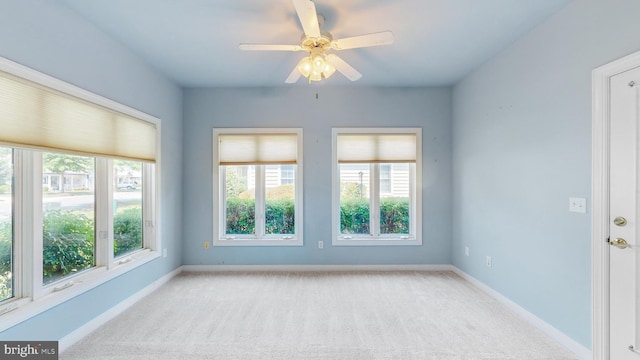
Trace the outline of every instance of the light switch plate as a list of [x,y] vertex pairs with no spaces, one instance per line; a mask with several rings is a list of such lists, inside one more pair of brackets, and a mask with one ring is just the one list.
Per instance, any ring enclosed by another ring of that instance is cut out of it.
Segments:
[[587,199],[585,198],[569,198],[569,212],[585,213],[587,212],[587,208],[586,203]]

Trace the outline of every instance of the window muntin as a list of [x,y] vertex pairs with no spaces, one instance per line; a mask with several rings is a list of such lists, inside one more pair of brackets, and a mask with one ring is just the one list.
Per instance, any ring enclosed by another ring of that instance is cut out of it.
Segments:
[[121,160],[113,160],[113,177],[115,185],[113,191],[113,235],[114,241],[113,254],[116,258],[144,248],[143,237],[143,193],[144,189],[143,168],[144,164],[140,162]]
[[333,129],[333,160],[334,164],[333,207],[333,245],[421,245],[421,225],[418,220],[421,213],[421,169],[421,130],[416,128],[354,128],[350,129]]
[[14,264],[14,254],[13,217],[13,153],[11,148],[4,147],[0,147],[0,302],[12,298],[14,294],[13,270]]
[[219,180],[214,196],[214,230],[217,234],[214,238],[214,245],[302,245],[302,178],[300,172],[302,160],[302,129],[214,129],[214,143],[218,144],[214,149],[214,178]]

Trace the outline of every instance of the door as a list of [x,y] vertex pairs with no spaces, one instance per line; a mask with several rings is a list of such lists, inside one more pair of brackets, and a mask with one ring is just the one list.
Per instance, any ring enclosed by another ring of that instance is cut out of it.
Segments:
[[609,279],[610,359],[621,360],[640,360],[640,325],[639,318],[640,310],[639,293],[640,263],[639,265],[640,244],[638,226],[640,226],[639,210],[640,166],[640,125],[640,68],[636,68],[611,77],[610,89],[611,93],[610,102],[611,120],[610,127],[610,186]]

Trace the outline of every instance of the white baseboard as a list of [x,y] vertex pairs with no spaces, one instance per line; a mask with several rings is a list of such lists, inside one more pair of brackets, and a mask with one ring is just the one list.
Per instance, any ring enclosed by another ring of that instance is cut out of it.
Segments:
[[160,278],[123,301],[100,315],[81,327],[59,340],[59,353],[63,352],[80,340],[123,312],[143,298],[156,290],[183,271],[180,266],[178,268]]
[[448,264],[436,265],[430,265],[417,264],[413,265],[183,265],[182,270],[186,272],[224,272],[228,271],[251,272],[253,271],[258,272],[285,272],[289,271],[293,272],[336,271],[453,271],[454,267]]
[[551,325],[544,321],[493,289],[455,266],[451,266],[451,270],[463,278],[479,288],[498,301],[515,313],[553,339],[569,350],[576,354],[582,360],[592,360],[592,352],[588,349]]

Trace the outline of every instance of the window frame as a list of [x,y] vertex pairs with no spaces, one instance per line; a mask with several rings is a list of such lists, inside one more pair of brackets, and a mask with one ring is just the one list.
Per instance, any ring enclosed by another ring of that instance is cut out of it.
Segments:
[[[393,128],[332,128],[332,241],[332,245],[337,246],[422,246],[422,128],[402,128],[395,127]],[[338,160],[338,137],[343,134],[416,134],[416,160],[414,166],[410,166],[409,192],[410,204],[410,234],[380,234],[380,210],[379,206],[380,196],[380,164],[371,162],[361,162],[370,165],[369,187],[370,211],[371,216],[369,222],[370,234],[342,234],[340,228],[340,164]]]
[[[213,128],[213,155],[212,159],[213,171],[213,246],[303,246],[304,223],[303,218],[303,132],[302,128]],[[241,234],[230,236],[226,235],[226,193],[224,172],[220,164],[219,137],[226,134],[295,134],[297,138],[296,147],[297,159],[294,171],[295,199],[295,234],[264,234],[265,221],[264,214],[259,214],[258,209],[264,209],[266,188],[265,183],[265,169],[267,165],[255,164],[255,181],[256,185],[255,198],[256,211],[255,216],[256,226],[255,224],[256,234]]]
[[43,280],[43,263],[42,222],[43,218],[42,193],[43,189],[42,152],[57,151],[52,149],[30,150],[11,144],[0,144],[14,149],[14,214],[14,248],[13,259],[14,297],[0,302],[1,332],[145,264],[161,256],[161,236],[158,224],[160,218],[161,200],[157,193],[160,186],[161,162],[161,121],[157,118],[11,61],[0,56],[0,70],[7,73],[120,113],[153,124],[156,129],[156,162],[143,164],[148,180],[143,189],[143,238],[144,248],[113,259],[112,182],[112,159],[83,153],[75,154],[95,157],[96,189],[95,199],[96,215],[94,224],[96,246],[94,259],[95,267],[44,285]]

